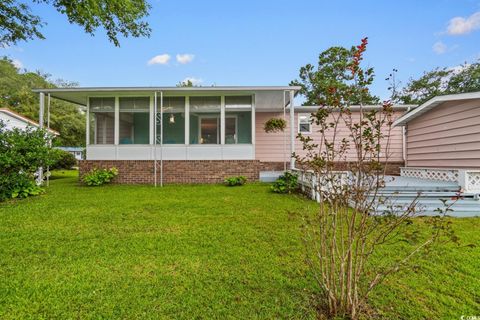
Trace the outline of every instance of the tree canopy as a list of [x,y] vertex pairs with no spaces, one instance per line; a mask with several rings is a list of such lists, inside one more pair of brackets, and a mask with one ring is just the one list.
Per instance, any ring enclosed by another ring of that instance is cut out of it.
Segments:
[[[353,46],[349,49],[342,47],[332,47],[324,51],[319,54],[317,66],[308,64],[300,68],[299,75],[299,79],[291,81],[290,85],[296,85],[301,87],[300,92],[305,98],[304,105],[323,105],[327,104],[326,97],[329,96],[329,89],[334,88],[339,91],[350,91],[356,94],[348,95],[354,99],[348,103],[353,104],[375,104],[379,102],[379,98],[372,95],[368,92],[361,91],[357,88],[354,77],[352,75],[351,65],[360,48]],[[362,76],[374,76],[373,68],[368,68]]]
[[[13,62],[5,57],[0,60],[0,107],[6,107],[11,109],[34,120],[38,120],[39,110],[39,99],[38,94],[32,92],[32,88],[49,88],[71,86],[76,84],[61,80],[53,81],[49,80],[49,75],[38,72],[22,72],[14,66]],[[60,136],[53,140],[54,144],[60,146],[85,146],[85,114],[79,106],[66,102],[54,99],[51,99],[50,118],[50,127],[60,133]]]
[[[119,35],[126,37],[131,36],[135,37],[150,36],[151,30],[147,22],[143,21],[148,14],[151,7],[146,0],[97,0],[93,1],[73,0],[34,0],[33,2],[38,4],[43,3],[53,6],[58,12],[66,16],[70,23],[78,25],[83,28],[86,33],[94,35],[98,28],[104,29],[109,40],[116,46],[120,46]],[[38,16],[32,13],[31,9],[27,4],[21,3],[16,0],[2,0],[0,3],[0,45],[5,46],[15,44],[20,41],[25,41],[37,38],[44,39],[41,29],[46,23]]]
[[398,102],[409,104],[420,104],[436,96],[440,95],[462,93],[480,91],[480,59],[476,62],[471,64],[466,63],[456,68],[437,68],[433,70],[424,72],[418,79],[410,79],[406,85],[397,95],[394,99]]

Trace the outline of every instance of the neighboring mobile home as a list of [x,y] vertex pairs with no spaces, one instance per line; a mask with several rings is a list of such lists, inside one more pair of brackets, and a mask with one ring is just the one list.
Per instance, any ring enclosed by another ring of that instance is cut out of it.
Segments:
[[[24,130],[28,127],[32,127],[37,128],[39,127],[39,123],[32,120],[22,115],[7,108],[0,108],[0,121],[4,123],[7,130],[12,130],[15,128],[22,130]],[[57,131],[50,129],[49,130],[50,133],[56,136],[60,135]]]
[[56,148],[72,154],[75,158],[77,160],[81,160],[83,159],[83,155],[84,149],[83,147],[56,147]]
[[406,131],[406,167],[402,169],[402,176],[457,182],[462,189],[467,192],[480,193],[480,92],[468,93],[438,96],[426,102],[414,110],[400,117],[393,125],[404,126]]
[[[292,152],[303,153],[302,146],[296,138],[298,132],[318,138],[317,128],[309,122],[309,117],[318,107],[293,107],[293,97],[299,87],[290,86],[280,87],[147,87],[38,89],[41,98],[40,109],[44,110],[45,95],[79,104],[87,107],[86,138],[86,160],[79,163],[81,174],[95,167],[117,167],[119,171],[118,183],[220,183],[226,176],[243,175],[250,180],[258,180],[262,173],[294,168],[294,161],[291,157]],[[404,164],[403,129],[399,127],[392,130],[389,160],[397,169]],[[273,117],[283,117],[288,123],[286,132],[271,134],[264,133],[264,122]],[[410,106],[394,106],[397,117],[401,116]],[[378,106],[369,106],[366,108],[378,108]]]

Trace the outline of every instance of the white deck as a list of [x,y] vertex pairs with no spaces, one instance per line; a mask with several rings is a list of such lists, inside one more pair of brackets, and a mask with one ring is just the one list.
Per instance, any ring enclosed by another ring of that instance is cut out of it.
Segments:
[[[401,214],[415,202],[415,215],[420,216],[429,216],[438,215],[443,210],[448,209],[454,211],[448,211],[446,215],[457,217],[467,217],[480,216],[480,199],[478,193],[465,193],[457,182],[434,180],[400,176],[387,176],[385,179],[385,186],[380,189],[375,199],[377,203],[371,213],[380,215],[387,214]],[[311,198],[320,201],[320,194],[317,190],[328,188],[328,186],[322,185],[317,185],[316,178],[307,172],[302,175],[300,171],[299,182],[303,190],[311,195]],[[349,172],[339,172],[340,175],[348,176]],[[345,183],[349,183],[349,179],[345,179]]]
[[417,178],[400,176],[385,176],[386,187],[403,187],[407,188],[411,187],[416,188],[416,187],[421,188],[425,187],[438,189],[445,188],[450,189],[455,188],[460,189],[460,186],[456,182],[425,179],[421,179]]

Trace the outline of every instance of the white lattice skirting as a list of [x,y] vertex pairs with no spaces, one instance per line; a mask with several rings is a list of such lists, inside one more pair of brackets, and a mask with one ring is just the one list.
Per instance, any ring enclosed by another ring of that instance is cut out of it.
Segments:
[[401,169],[401,176],[417,178],[422,179],[426,179],[444,181],[457,182],[464,192],[469,193],[480,193],[480,170],[469,170],[453,169],[431,168],[426,168],[406,167]]

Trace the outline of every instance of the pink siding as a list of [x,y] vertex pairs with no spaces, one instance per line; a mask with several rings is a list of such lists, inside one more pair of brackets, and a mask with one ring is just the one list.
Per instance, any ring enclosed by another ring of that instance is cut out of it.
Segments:
[[407,165],[411,167],[434,167],[439,168],[443,167],[464,168],[480,168],[480,100],[473,100],[466,102],[452,101],[441,104],[412,120],[407,125]]
[[[262,161],[283,161],[285,153],[284,150],[284,135],[286,138],[286,159],[289,160],[290,154],[290,136],[289,115],[287,112],[287,130],[283,133],[265,133],[263,129],[265,121],[273,117],[283,117],[282,113],[264,113],[260,112],[256,114],[256,159]],[[403,161],[403,157],[402,128],[396,127],[390,132],[389,162],[399,162]],[[321,135],[318,131],[318,127],[314,124],[312,126],[312,133],[308,135],[313,138],[315,142],[320,142]],[[344,124],[339,129],[340,136],[336,139],[339,141],[344,137],[348,138],[347,129]],[[300,155],[306,154],[302,149],[301,143],[297,138],[295,145],[295,152]],[[295,114],[295,135],[297,135],[298,129],[298,114]],[[353,161],[357,157],[352,153],[347,156],[346,161]],[[404,112],[397,112],[396,117],[400,116]]]

